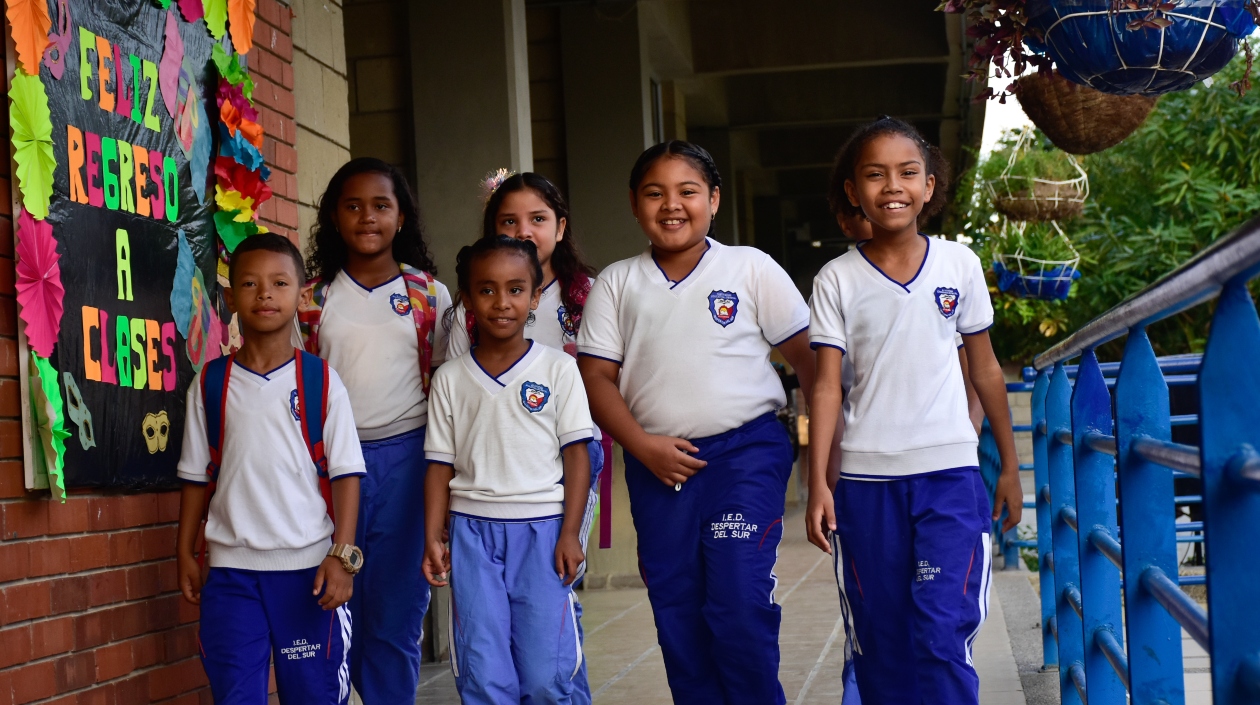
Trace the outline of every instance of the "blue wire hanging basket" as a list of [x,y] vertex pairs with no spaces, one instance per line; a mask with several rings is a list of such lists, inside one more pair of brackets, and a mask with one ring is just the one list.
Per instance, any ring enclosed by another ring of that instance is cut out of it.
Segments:
[[1239,43],[1257,28],[1244,0],[1171,0],[1116,3],[1111,0],[1028,0],[1026,25],[1041,37],[1026,40],[1032,49],[1053,59],[1060,72],[1070,80],[1106,93],[1125,95],[1138,94],[1152,96],[1185,89],[1217,73],[1229,63],[1239,49]]

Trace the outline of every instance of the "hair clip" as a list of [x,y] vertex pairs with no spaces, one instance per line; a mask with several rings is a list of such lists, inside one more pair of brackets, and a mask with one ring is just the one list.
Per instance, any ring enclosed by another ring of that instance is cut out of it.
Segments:
[[488,201],[507,179],[515,175],[516,173],[505,168],[501,168],[496,171],[489,174],[485,177],[481,183],[484,201]]

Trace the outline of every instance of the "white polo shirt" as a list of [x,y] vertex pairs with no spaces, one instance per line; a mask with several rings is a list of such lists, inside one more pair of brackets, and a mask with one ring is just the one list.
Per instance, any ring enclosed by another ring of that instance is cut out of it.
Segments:
[[[321,564],[330,546],[334,527],[319,489],[317,472],[304,441],[298,416],[296,366],[293,361],[262,375],[235,362],[229,378],[222,453],[217,488],[210,504],[206,532],[211,567],[274,571],[307,569]],[[331,478],[365,474],[365,466],[347,392],[336,372],[330,369],[324,442]],[[181,456],[177,468],[178,477],[189,482],[208,483],[207,466],[210,460],[200,372],[188,388],[186,420]]]
[[729,247],[709,239],[709,248],[691,273],[676,283],[669,280],[648,251],[639,256],[612,264],[599,275],[586,302],[578,338],[579,353],[620,363],[619,388],[632,414],[648,433],[696,439],[729,431],[786,404],[783,387],[770,362],[770,349],[809,327],[809,308],[787,273],[765,253],[751,247]]
[[[524,329],[524,338],[536,341],[554,349],[576,354],[577,325],[564,305],[561,295],[561,285],[554,279],[543,290],[538,306]],[[472,347],[466,324],[466,310],[462,302],[455,309],[450,330],[446,359],[453,360],[467,352]]]
[[893,281],[867,259],[860,247],[828,263],[815,278],[810,333],[811,346],[839,347],[853,366],[853,382],[847,396],[841,464],[842,476],[853,479],[889,479],[977,465],[977,437],[969,418],[965,389],[958,359],[956,336],[983,332],[993,324],[993,309],[979,258],[966,246],[950,241],[926,238],[928,245],[920,271],[905,285]]
[[[426,424],[428,404],[423,388],[418,358],[419,348],[410,302],[402,274],[374,288],[364,287],[343,270],[330,283],[322,310],[319,336],[320,354],[340,373],[346,385],[361,439],[367,441],[392,437],[418,428]],[[437,365],[446,359],[447,342],[442,317],[452,303],[445,285],[436,283],[438,314],[435,326],[432,364]]]
[[529,521],[557,518],[564,513],[563,462],[561,450],[568,445],[591,441],[593,429],[586,392],[573,357],[533,341],[526,355],[497,377],[489,375],[469,352],[441,367],[435,372],[430,397],[430,419],[425,440],[425,455],[428,461],[452,465],[456,471],[451,483],[451,512],[494,521]]

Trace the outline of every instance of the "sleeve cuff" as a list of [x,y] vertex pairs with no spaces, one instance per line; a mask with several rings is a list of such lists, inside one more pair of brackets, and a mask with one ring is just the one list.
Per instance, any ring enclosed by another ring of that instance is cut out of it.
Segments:
[[204,472],[189,472],[181,470],[177,470],[177,477],[182,481],[194,484],[204,485],[209,484],[210,478],[208,474]]
[[993,320],[988,322],[975,330],[967,331],[959,330],[959,333],[964,336],[975,335],[988,331],[994,324]]
[[604,360],[615,363],[619,366],[623,364],[621,359],[611,352],[598,349],[587,349],[579,348],[578,357],[589,357]]
[[789,334],[780,336],[776,338],[771,338],[771,343],[773,347],[777,347],[798,335],[809,330],[809,324],[807,320],[806,322],[790,329],[795,331]]
[[186,477],[182,475],[178,475],[178,477],[183,483],[203,486],[207,486],[209,483],[208,479],[201,480],[197,480]]
[[366,475],[366,468],[364,464],[356,464],[330,470],[329,475],[330,479],[335,480],[342,477],[353,476],[359,476]]
[[455,456],[452,454],[443,453],[434,451],[426,451],[425,457],[428,462],[443,464],[453,466],[454,464]]
[[585,443],[593,440],[593,429],[587,428],[572,432],[563,434],[559,436],[559,440],[562,450],[567,447],[576,443]]
[[838,342],[832,339],[811,339],[810,346],[811,350],[816,350],[821,347],[828,347],[840,350],[843,354],[847,355],[847,351],[845,347]]

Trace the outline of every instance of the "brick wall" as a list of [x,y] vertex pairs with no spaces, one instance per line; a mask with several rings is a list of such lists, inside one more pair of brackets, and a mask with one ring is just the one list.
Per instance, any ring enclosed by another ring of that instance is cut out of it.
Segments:
[[[209,704],[211,700],[197,652],[197,610],[178,594],[174,555],[179,493],[125,494],[71,491],[65,505],[50,500],[48,491],[28,492],[24,489],[17,356],[10,162],[0,158],[0,705],[32,703],[67,705]],[[268,227],[296,239],[298,225],[296,132],[290,9],[276,0],[259,0],[255,48],[248,59],[257,88],[255,97],[267,137],[263,149],[276,198],[262,206],[260,216]],[[8,109],[0,110],[0,133],[9,136]]]

